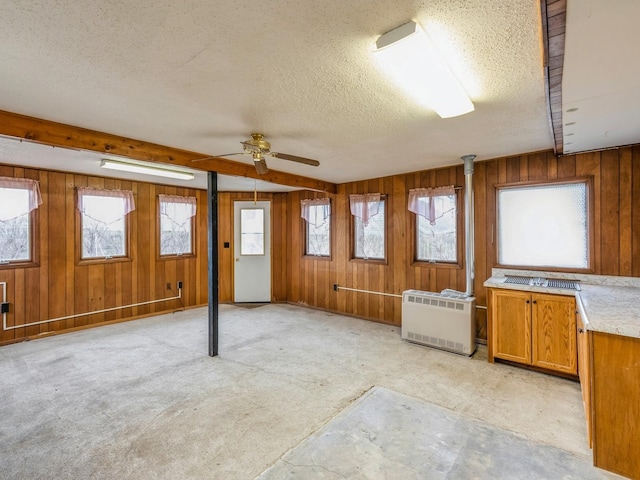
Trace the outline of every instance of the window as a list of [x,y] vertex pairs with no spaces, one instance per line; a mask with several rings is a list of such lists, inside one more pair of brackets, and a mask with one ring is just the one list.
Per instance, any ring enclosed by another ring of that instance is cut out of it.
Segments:
[[331,222],[330,203],[330,198],[320,198],[322,199],[304,200],[301,201],[301,215],[305,220],[305,255],[313,256],[326,257],[330,257],[330,226]]
[[588,199],[588,185],[586,181],[578,182],[497,187],[498,235],[498,263],[503,265],[584,269],[589,268]]
[[188,197],[165,195],[159,195],[160,239],[160,256],[173,255],[181,255],[194,253],[193,219],[196,213],[196,197]]
[[328,218],[322,225],[318,226],[312,224],[306,221],[306,255],[330,257],[330,221]]
[[364,195],[350,195],[351,209],[354,220],[354,258],[372,260],[385,260],[386,256],[385,241],[386,234],[385,229],[385,199],[378,194],[368,194]]
[[80,213],[81,233],[81,259],[87,259],[123,257],[127,257],[127,228],[126,215],[135,209],[132,191],[104,190],[81,187],[78,190],[78,209]]
[[409,193],[409,210],[416,213],[416,260],[434,263],[458,263],[458,231],[457,198],[454,187],[450,187],[426,188],[412,189]]
[[264,211],[261,209],[241,209],[240,213],[240,217],[241,255],[265,255],[264,232]]
[[29,262],[33,261],[32,222],[31,212],[42,203],[38,183],[33,179],[0,177],[0,265]]

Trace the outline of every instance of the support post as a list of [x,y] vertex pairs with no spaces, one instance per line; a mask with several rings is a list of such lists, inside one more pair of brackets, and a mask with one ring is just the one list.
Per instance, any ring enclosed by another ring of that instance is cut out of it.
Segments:
[[218,291],[218,203],[217,172],[208,171],[208,189],[207,193],[208,205],[208,314],[209,336],[208,340],[209,348],[209,356],[213,357],[218,355],[218,307],[219,300]]
[[474,255],[474,194],[473,181],[474,167],[473,162],[477,155],[470,154],[461,157],[464,163],[465,185],[465,229],[466,237],[465,241],[466,251],[465,259],[466,273],[466,289],[465,296],[472,297],[474,293],[474,275],[475,277],[474,266],[475,262]]

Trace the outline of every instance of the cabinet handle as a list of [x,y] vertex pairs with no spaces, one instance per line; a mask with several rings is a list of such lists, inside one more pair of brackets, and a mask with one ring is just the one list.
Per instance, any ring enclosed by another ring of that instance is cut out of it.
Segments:
[[528,300],[526,300],[526,304],[529,304],[531,302]]
[[537,304],[537,301],[535,300],[534,299],[532,303],[534,304]]
[[584,329],[583,328],[579,328],[578,331],[580,334],[584,333]]

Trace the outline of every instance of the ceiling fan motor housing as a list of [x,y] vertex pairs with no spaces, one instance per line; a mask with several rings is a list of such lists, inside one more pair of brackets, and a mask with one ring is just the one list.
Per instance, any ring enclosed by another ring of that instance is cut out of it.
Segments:
[[257,153],[268,154],[270,151],[270,143],[264,139],[263,134],[257,133],[251,134],[252,139],[244,142],[242,142],[245,150],[250,153]]

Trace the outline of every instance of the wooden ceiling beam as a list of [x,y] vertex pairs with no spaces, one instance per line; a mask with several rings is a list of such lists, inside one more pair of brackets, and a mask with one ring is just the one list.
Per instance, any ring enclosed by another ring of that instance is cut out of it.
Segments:
[[204,171],[214,171],[220,174],[253,178],[277,184],[306,189],[335,193],[337,189],[336,184],[308,177],[272,170],[266,174],[258,175],[253,165],[216,157],[196,162],[192,161],[209,157],[208,155],[128,138],[4,111],[0,111],[0,134],[33,142],[59,147],[97,152],[104,154],[169,165],[178,165]]
[[558,155],[563,154],[564,140],[563,136],[562,107],[562,83],[565,45],[566,16],[567,0],[540,0],[542,21],[543,44],[546,94],[548,115],[552,134],[554,138],[554,152]]

